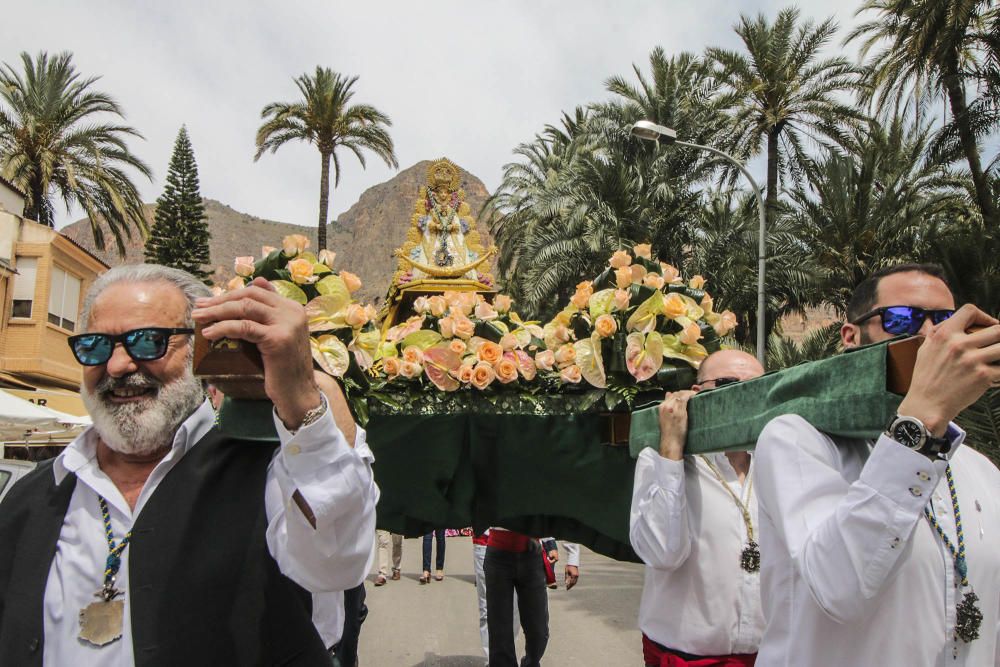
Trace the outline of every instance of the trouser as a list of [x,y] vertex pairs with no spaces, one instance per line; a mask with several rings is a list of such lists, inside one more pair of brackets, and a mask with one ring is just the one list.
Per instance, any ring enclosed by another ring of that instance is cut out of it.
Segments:
[[329,650],[335,667],[354,667],[358,662],[358,649],[361,627],[367,617],[368,609],[365,603],[366,597],[366,591],[363,583],[356,587],[343,592],[345,617],[341,640]]
[[525,655],[520,663],[521,667],[538,667],[548,641],[548,610],[544,568],[541,559],[540,547],[532,540],[529,550],[522,552],[510,552],[487,546],[484,563],[488,617],[489,664],[493,667],[517,667],[514,639],[512,628],[515,591],[521,624],[525,637]]
[[436,563],[436,569],[443,570],[445,562],[445,529],[441,528],[423,536],[423,571],[430,571],[431,567],[432,543],[432,539],[436,539],[437,544]]
[[[489,647],[488,614],[486,581],[484,570],[484,562],[487,546],[479,544],[473,544],[474,568],[479,610],[479,626],[483,651],[487,658],[489,658]],[[520,621],[517,606],[517,596],[514,592],[512,627],[514,640],[520,631]]]
[[388,531],[378,529],[376,533],[377,541],[378,573],[383,576],[389,577],[390,544],[391,542],[391,561],[393,570],[400,570],[402,552],[403,536],[398,534],[393,534]]

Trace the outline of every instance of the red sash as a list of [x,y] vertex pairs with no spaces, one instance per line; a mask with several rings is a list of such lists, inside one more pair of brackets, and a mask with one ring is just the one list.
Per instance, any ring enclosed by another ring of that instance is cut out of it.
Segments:
[[484,546],[488,546],[488,534],[474,534],[472,540],[473,544]]
[[510,531],[492,529],[490,532],[487,546],[505,551],[519,553],[527,551],[533,539],[525,535]]
[[553,564],[548,558],[548,554],[543,552],[541,555],[543,564],[545,569],[546,579],[546,586],[551,585],[556,583],[556,577]]
[[678,656],[643,635],[643,653],[645,664],[660,667],[753,667],[757,654],[745,654],[725,656],[701,657],[689,660]]

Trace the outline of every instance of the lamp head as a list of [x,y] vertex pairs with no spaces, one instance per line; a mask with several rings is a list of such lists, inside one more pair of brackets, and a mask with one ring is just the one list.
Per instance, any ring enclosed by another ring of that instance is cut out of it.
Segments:
[[659,125],[647,120],[640,120],[633,124],[631,130],[631,134],[639,139],[669,143],[675,142],[677,138],[677,134],[674,129]]

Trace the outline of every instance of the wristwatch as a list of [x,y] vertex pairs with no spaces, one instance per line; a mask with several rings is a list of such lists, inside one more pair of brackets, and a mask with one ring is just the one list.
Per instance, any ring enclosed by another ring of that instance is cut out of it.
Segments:
[[326,412],[328,408],[328,402],[325,395],[321,392],[319,392],[321,400],[320,405],[308,410],[303,417],[302,421],[296,429],[290,431],[293,435],[303,428],[312,424],[319,420]]
[[952,441],[946,437],[934,437],[920,420],[916,418],[897,414],[890,421],[885,432],[887,436],[899,443],[932,459],[945,458],[952,448]]

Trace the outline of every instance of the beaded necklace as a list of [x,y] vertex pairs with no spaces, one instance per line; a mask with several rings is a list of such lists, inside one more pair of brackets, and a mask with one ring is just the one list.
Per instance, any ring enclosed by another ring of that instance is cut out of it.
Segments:
[[967,643],[978,638],[983,615],[978,605],[978,598],[968,579],[968,570],[962,520],[950,464],[946,469],[946,476],[956,524],[957,548],[941,527],[930,507],[923,508],[925,516],[951,554],[956,575],[956,588],[969,588],[956,608],[956,620],[955,637]]
[[731,488],[715,465],[705,455],[699,455],[737,505],[741,512],[746,529],[748,540],[747,545],[741,550],[740,567],[747,572],[753,573],[760,570],[760,553],[758,544],[754,541],[754,530],[748,505],[750,496],[752,492],[752,481],[748,472],[746,487],[748,503],[744,503]]

